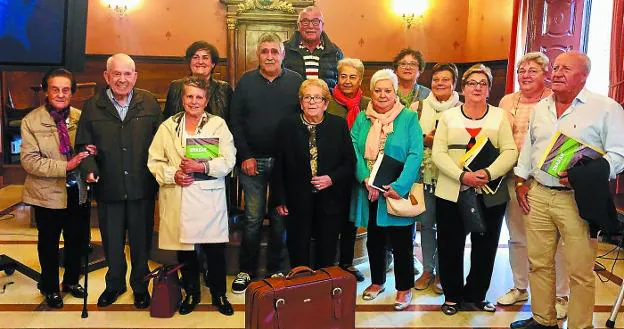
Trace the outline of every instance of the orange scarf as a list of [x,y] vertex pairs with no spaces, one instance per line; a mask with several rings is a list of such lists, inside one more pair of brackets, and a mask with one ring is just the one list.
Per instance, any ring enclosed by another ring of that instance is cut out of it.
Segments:
[[402,110],[405,107],[397,100],[393,107],[388,112],[381,114],[374,110],[372,100],[368,105],[365,114],[368,119],[371,120],[371,126],[366,139],[364,158],[370,160],[376,160],[377,157],[380,150],[380,142],[387,137],[387,135],[393,132],[393,122]]

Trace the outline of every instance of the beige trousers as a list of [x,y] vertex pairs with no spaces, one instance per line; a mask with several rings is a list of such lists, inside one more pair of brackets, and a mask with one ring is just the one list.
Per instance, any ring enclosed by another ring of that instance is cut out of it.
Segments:
[[539,324],[551,326],[557,324],[555,305],[555,255],[559,239],[563,239],[564,254],[566,266],[570,277],[570,292],[568,314],[568,328],[573,329],[593,328],[593,311],[595,300],[595,282],[593,270],[596,252],[596,244],[590,240],[589,224],[579,216],[573,192],[553,190],[534,182],[529,190],[528,197],[530,208],[530,213],[524,217],[527,229],[527,244],[530,267],[529,275],[532,311],[535,319]]

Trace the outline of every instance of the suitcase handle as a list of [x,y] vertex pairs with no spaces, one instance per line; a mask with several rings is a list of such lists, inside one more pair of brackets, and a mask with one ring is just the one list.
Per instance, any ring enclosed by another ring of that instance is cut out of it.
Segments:
[[310,275],[315,273],[315,271],[309,267],[305,266],[299,266],[294,268],[286,275],[286,279],[292,279],[301,274],[305,273],[310,274]]

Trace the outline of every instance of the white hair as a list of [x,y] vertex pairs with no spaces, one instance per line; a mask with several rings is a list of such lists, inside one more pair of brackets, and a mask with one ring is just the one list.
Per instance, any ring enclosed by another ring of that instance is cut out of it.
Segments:
[[135,61],[128,55],[124,53],[118,53],[111,56],[107,59],[106,68],[107,72],[111,70],[112,64],[115,61],[123,61],[131,64],[133,72],[134,71],[136,70]]
[[381,69],[374,73],[370,81],[370,90],[373,91],[375,87],[376,83],[382,80],[390,80],[392,83],[394,90],[397,91],[398,89],[398,78],[396,74],[390,69]]

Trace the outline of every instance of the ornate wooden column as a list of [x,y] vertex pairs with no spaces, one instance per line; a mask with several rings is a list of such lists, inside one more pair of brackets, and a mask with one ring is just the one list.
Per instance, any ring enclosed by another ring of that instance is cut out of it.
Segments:
[[278,0],[220,0],[226,7],[227,14],[226,18],[228,31],[227,36],[228,80],[233,87],[242,74],[246,71],[257,67],[257,60],[255,52],[258,38],[265,32],[274,32],[285,40],[290,38],[296,27],[298,13],[301,9],[314,4],[314,0],[296,0],[292,1]]

